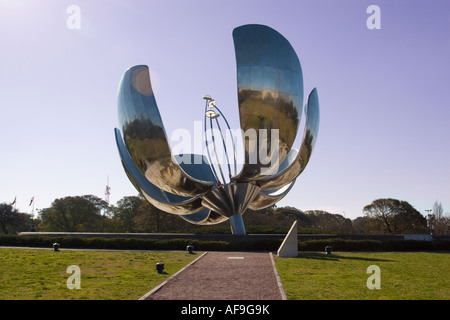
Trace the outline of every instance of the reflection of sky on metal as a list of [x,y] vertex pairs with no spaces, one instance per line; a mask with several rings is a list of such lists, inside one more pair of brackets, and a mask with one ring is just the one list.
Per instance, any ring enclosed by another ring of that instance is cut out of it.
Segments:
[[[450,212],[450,153],[447,146],[450,93],[447,88],[450,81],[450,26],[448,1],[398,1],[380,0],[375,3],[381,7],[381,30],[368,30],[366,9],[372,2],[343,0],[263,1],[258,0],[210,2],[205,7],[215,12],[214,21],[206,25],[204,1],[75,1],[81,8],[82,30],[68,30],[66,8],[71,4],[58,1],[0,0],[0,35],[2,42],[0,65],[0,108],[2,123],[0,127],[0,144],[3,150],[0,162],[0,202],[12,202],[17,195],[17,209],[30,213],[29,201],[35,195],[36,208],[46,207],[56,198],[72,195],[92,194],[102,197],[108,174],[110,178],[112,204],[123,196],[136,194],[118,162],[115,142],[111,135],[111,128],[117,126],[116,93],[123,71],[132,65],[151,64],[152,84],[160,105],[168,106],[160,111],[168,134],[179,128],[192,129],[194,122],[203,119],[203,94],[208,93],[218,101],[232,128],[238,128],[235,60],[231,30],[237,26],[249,23],[259,23],[271,26],[289,40],[302,62],[305,94],[317,87],[320,93],[321,115],[320,137],[310,164],[289,193],[278,205],[290,205],[304,210],[322,208],[354,218],[361,215],[362,207],[378,197],[391,197],[408,201],[423,214],[437,200],[442,202],[445,212]],[[292,146],[297,148],[300,144],[297,139]]]

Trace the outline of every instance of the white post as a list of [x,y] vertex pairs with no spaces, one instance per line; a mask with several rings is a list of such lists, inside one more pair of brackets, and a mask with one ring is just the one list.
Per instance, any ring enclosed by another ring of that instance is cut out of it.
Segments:
[[291,227],[285,238],[282,243],[277,252],[278,257],[297,257],[298,255],[298,234],[297,221],[295,221]]

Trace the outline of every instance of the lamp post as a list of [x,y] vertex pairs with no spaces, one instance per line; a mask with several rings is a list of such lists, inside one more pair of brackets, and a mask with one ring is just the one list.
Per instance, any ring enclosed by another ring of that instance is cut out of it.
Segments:
[[431,235],[433,235],[434,231],[434,224],[435,218],[434,214],[431,214],[432,210],[433,209],[428,209],[424,211],[427,212],[427,222],[430,232]]

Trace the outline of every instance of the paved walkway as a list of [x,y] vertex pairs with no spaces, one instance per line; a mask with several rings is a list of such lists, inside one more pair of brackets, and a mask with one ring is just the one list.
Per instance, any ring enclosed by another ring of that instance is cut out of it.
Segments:
[[271,253],[241,252],[206,252],[189,265],[141,298],[143,300],[286,300],[285,294],[279,279]]

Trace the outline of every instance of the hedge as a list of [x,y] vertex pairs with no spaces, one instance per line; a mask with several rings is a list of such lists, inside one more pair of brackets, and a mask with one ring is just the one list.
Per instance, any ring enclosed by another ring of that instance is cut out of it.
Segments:
[[192,245],[196,251],[225,251],[248,250],[262,250],[266,251],[277,250],[282,241],[266,240],[261,240],[247,241],[243,240],[233,241],[204,241],[193,239],[168,239],[162,240],[135,238],[100,238],[62,237],[34,236],[29,236],[25,237],[14,235],[0,235],[0,246],[46,247],[52,248],[53,243],[58,243],[61,249],[64,248],[105,249],[142,250],[186,250],[187,245]]
[[334,239],[325,239],[321,240],[315,240],[299,241],[299,251],[324,251],[326,246],[331,246],[333,251],[450,251],[450,241],[428,241],[406,240],[356,240]]
[[[154,239],[130,238],[102,238],[60,237],[34,236],[0,235],[0,246],[15,246],[52,248],[53,243],[59,243],[61,249],[65,248],[82,249],[111,249],[134,250],[186,250],[187,245],[194,245],[194,250],[201,251],[277,251],[283,240],[269,239],[241,239],[226,241],[218,241],[191,239],[176,239],[178,238],[160,240]],[[299,241],[299,251],[324,251],[326,246],[332,246],[332,251],[450,251],[450,241],[439,240],[429,241],[403,240],[349,240],[337,238],[330,239],[310,240]]]

